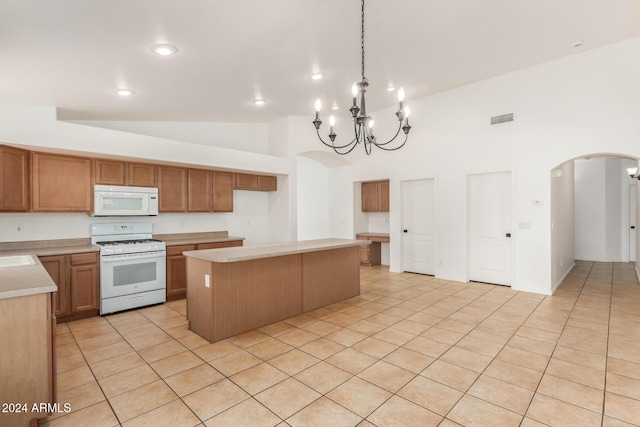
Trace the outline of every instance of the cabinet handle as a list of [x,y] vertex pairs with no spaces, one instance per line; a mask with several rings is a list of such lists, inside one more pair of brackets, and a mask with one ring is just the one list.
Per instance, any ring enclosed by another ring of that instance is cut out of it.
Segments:
[[511,233],[506,233],[506,237],[509,238],[511,237]]
[[403,232],[406,233],[409,231],[406,229],[404,229]]

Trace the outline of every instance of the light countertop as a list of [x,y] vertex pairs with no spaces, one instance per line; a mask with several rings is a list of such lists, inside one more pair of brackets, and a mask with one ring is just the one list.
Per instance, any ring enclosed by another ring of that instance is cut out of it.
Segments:
[[193,251],[187,251],[183,253],[185,256],[218,263],[225,263],[243,261],[296,254],[349,247],[366,245],[371,242],[364,240],[338,239],[319,239],[306,241],[277,243],[270,244],[227,248]]
[[0,299],[4,299],[38,294],[42,293],[55,292],[58,290],[56,285],[35,255],[34,258],[36,265],[16,267],[0,268]]

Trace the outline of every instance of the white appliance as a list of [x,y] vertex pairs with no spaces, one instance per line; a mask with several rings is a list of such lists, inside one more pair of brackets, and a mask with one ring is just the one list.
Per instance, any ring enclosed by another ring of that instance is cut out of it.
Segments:
[[94,216],[153,216],[158,215],[158,189],[146,187],[116,186],[94,185]]
[[166,302],[166,244],[159,240],[152,239],[152,223],[103,223],[91,226],[92,244],[100,246],[100,315],[107,314],[148,305]]

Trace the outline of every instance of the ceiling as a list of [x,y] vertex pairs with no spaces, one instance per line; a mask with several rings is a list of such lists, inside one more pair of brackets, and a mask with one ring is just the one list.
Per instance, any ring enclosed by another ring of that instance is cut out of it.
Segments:
[[[349,115],[350,87],[360,76],[360,1],[351,0],[0,0],[0,106],[53,106],[59,108],[59,118],[71,120],[237,121],[264,122],[288,115],[312,115],[315,98],[321,97],[325,106],[339,105],[336,116]],[[405,88],[409,105],[413,99],[640,35],[640,0],[366,0],[366,75],[370,83],[367,100],[369,110],[395,105],[395,95],[386,91],[388,85]],[[165,58],[151,53],[149,47],[156,43],[169,43],[178,46],[179,53]],[[115,95],[112,90],[125,86],[137,92],[128,98]],[[310,74],[319,71],[327,74],[321,81],[311,81]],[[252,104],[253,98],[266,98],[268,103],[259,107]]]

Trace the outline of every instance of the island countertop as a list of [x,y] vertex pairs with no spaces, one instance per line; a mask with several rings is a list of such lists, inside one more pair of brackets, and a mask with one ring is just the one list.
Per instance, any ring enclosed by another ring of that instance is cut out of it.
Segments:
[[226,263],[259,259],[296,254],[356,246],[368,245],[370,242],[366,240],[358,240],[330,238],[328,239],[321,239],[304,241],[276,243],[260,245],[237,247],[192,251],[185,251],[183,254],[188,257],[192,257],[207,261],[221,263]]

